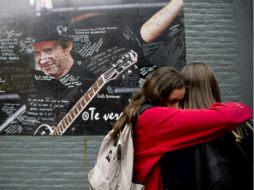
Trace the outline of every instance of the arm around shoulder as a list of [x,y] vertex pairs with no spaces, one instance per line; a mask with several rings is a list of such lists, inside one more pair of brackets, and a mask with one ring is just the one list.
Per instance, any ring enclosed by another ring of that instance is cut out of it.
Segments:
[[144,128],[152,139],[158,142],[153,144],[158,144],[164,152],[169,151],[175,150],[181,148],[188,147],[197,144],[203,143],[221,136],[226,132],[235,129],[240,124],[245,121],[250,119],[252,115],[252,112],[250,108],[244,104],[239,102],[230,102],[226,103],[219,103],[213,104],[210,108],[206,109],[180,109],[164,107],[155,107],[147,110],[142,114],[140,115],[139,122]]

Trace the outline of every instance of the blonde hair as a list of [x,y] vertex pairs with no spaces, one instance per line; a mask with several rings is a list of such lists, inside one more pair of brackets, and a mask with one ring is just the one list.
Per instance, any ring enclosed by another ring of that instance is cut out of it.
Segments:
[[186,91],[185,96],[181,105],[182,105],[183,108],[207,108],[212,104],[216,102],[220,102],[221,100],[220,91],[218,83],[215,75],[212,69],[207,65],[203,63],[197,62],[193,63],[191,63],[182,68],[181,72],[183,75],[185,81]]
[[[201,108],[208,108],[212,104],[216,102],[220,102],[221,100],[219,85],[214,72],[210,66],[204,63],[198,62],[194,62],[188,64],[182,68],[181,72],[183,75],[186,87],[186,92],[184,98],[180,103],[181,108],[191,109],[196,108],[198,109]],[[232,131],[232,133],[237,141],[241,141],[247,133],[246,128],[247,127],[253,131],[252,127],[247,123],[243,123],[236,129]]]

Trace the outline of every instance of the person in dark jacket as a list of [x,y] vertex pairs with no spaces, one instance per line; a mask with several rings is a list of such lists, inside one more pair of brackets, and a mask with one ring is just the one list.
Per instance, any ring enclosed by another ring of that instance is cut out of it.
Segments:
[[[252,161],[253,147],[252,143],[253,137],[253,129],[246,126],[242,126],[224,135],[209,142],[172,152],[168,153],[160,160],[162,171],[164,189],[183,190],[183,189],[200,190],[237,190],[244,189],[249,190],[253,189],[252,182]],[[217,102],[221,101],[219,86],[215,75],[211,67],[206,64],[199,62],[187,64],[181,71],[185,80],[186,88],[186,92],[185,96],[179,105],[186,109],[204,109]],[[247,130],[248,132],[248,136],[243,136]]]

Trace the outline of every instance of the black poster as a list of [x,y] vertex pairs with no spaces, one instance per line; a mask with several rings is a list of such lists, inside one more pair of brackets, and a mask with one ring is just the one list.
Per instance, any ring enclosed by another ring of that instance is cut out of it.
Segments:
[[97,0],[90,0],[86,1],[76,0],[69,1],[61,0],[8,0],[0,3],[0,116],[0,135],[103,135],[111,129],[112,125],[119,117],[122,111],[128,102],[143,84],[147,75],[156,68],[163,66],[172,66],[180,69],[185,63],[185,48],[183,6],[179,0]]

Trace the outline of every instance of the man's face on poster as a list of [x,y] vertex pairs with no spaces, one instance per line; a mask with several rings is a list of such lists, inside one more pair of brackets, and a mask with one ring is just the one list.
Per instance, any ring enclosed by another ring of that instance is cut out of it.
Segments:
[[66,75],[66,70],[70,68],[70,57],[70,52],[73,46],[64,48],[63,47],[59,45],[58,41],[54,40],[50,40],[52,41],[43,41],[37,42],[33,44],[33,48],[35,57],[36,66],[46,75],[52,76],[53,77],[57,79],[61,78],[65,73]]

